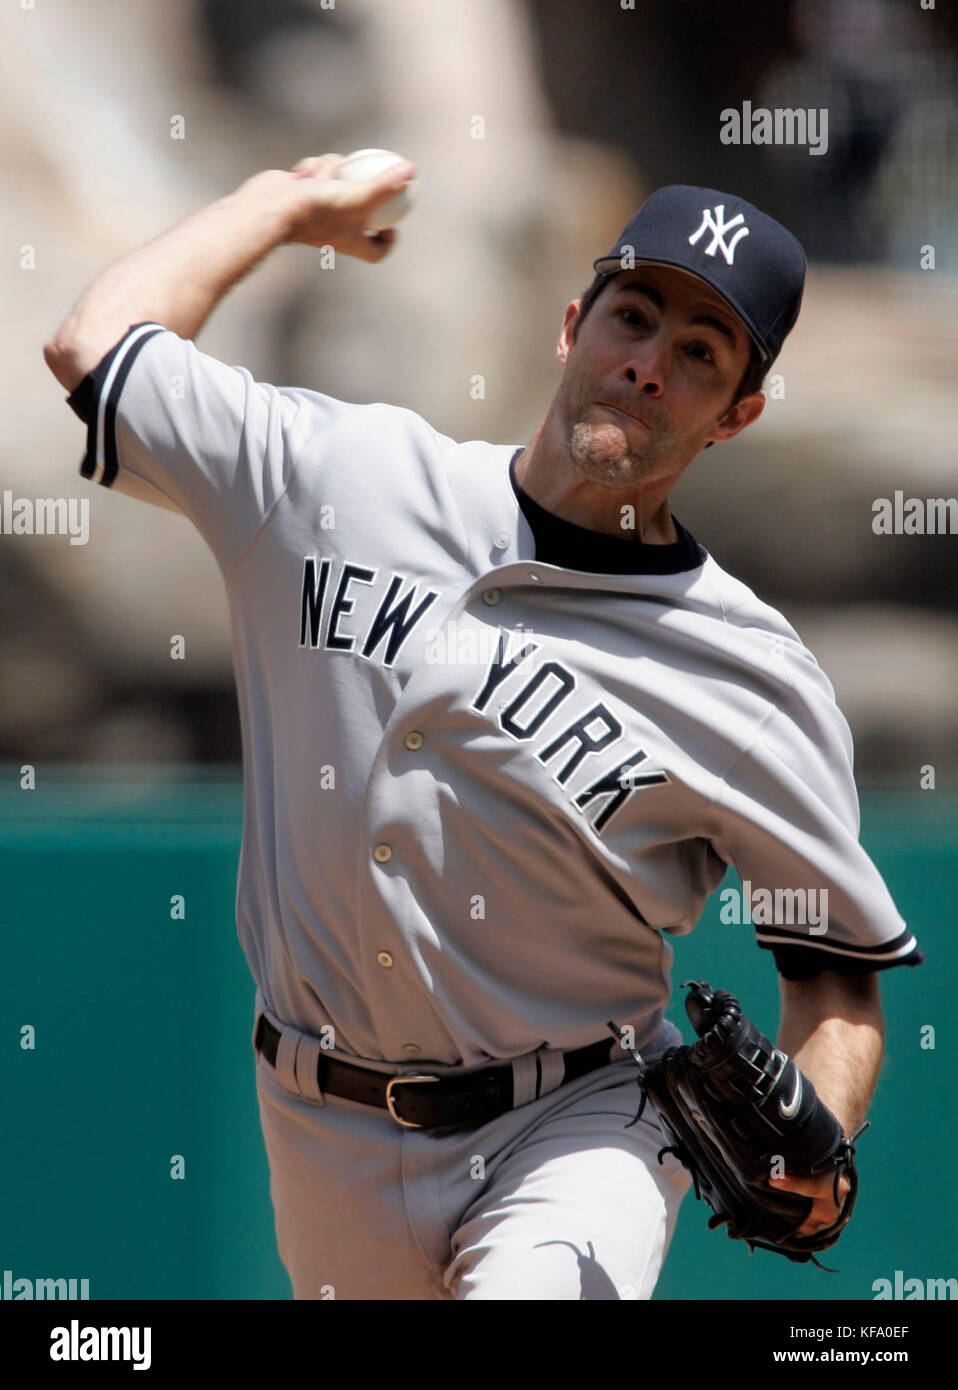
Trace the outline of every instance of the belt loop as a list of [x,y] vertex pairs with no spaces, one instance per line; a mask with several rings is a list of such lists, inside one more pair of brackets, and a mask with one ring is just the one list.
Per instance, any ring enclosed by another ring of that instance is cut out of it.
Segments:
[[295,1055],[295,1072],[298,1084],[298,1088],[305,1097],[322,1105],[326,1103],[318,1081],[319,1060],[322,1048],[320,1038],[304,1034],[299,1037],[299,1045]]
[[541,1069],[541,1081],[538,1093],[540,1097],[545,1095],[556,1089],[563,1082],[565,1069],[564,1054],[561,1050],[543,1049],[537,1054]]
[[278,1080],[288,1090],[298,1092],[300,1088],[296,1073],[296,1054],[302,1035],[295,1029],[283,1027],[279,1041],[275,1069]]
[[527,1054],[513,1059],[512,1063],[513,1075],[513,1107],[519,1107],[537,1098],[537,1080],[538,1070],[536,1060],[536,1054]]

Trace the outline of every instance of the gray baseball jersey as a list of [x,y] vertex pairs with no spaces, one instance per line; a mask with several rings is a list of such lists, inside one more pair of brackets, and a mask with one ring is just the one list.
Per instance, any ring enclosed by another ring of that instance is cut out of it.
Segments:
[[407,408],[347,403],[312,390],[273,387],[211,357],[158,324],[134,325],[69,400],[89,425],[85,477],[189,516],[217,558],[229,594],[244,754],[245,818],[236,907],[240,939],[267,1006],[284,1021],[315,1035],[332,1025],[336,1048],[367,1059],[473,1064],[548,1046],[571,1049],[601,1038],[607,1018],[634,1025],[637,1047],[657,1034],[669,996],[670,937],[690,932],[731,863],[744,881],[755,938],[801,975],[822,967],[880,968],[922,959],[877,869],[861,847],[851,737],[829,681],[790,624],[698,546],[692,567],[672,572],[598,573],[541,562],[510,468],[518,446],[452,441]]
[[[256,1079],[279,1247],[297,1298],[650,1298],[690,1179],[673,1156],[657,1161],[666,1137],[651,1116],[626,1129],[636,1104],[635,1065],[620,1054],[577,1080],[564,1080],[564,1052],[607,1037],[607,1019],[630,1025],[647,1060],[680,1038],[664,1014],[670,991],[671,937],[689,932],[732,863],[744,882],[735,912],[791,979],[829,968],[869,971],[923,959],[876,869],[861,847],[851,739],[828,680],[786,619],[725,572],[678,522],[679,543],[660,547],[594,534],[548,514],[518,486],[515,446],[451,440],[407,408],[346,403],[315,391],[260,384],[155,323],[134,325],[68,399],[89,429],[83,476],[191,518],[216,557],[229,595],[244,756],[244,829],[236,905],[240,939],[257,983],[254,1038],[262,1015],[280,1036],[274,1063],[257,1056]],[[399,1127],[384,1111],[319,1090],[318,1049],[390,1074],[511,1059],[513,1108],[464,1136]]]

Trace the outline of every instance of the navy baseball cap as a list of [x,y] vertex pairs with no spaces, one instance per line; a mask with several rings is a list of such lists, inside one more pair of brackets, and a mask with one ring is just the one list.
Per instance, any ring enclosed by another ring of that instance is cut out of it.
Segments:
[[801,243],[785,227],[740,197],[713,189],[671,184],[654,192],[635,213],[610,252],[594,262],[597,281],[630,269],[637,264],[656,264],[675,267],[697,276],[722,296],[746,326],[768,368],[797,320],[804,290],[806,259]]

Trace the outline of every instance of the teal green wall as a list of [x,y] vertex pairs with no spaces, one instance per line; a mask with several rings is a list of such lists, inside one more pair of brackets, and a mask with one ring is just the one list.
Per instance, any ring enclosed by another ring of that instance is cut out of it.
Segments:
[[[275,1250],[266,1161],[257,1116],[250,1041],[253,984],[236,938],[233,912],[241,817],[237,775],[159,777],[142,769],[123,777],[39,769],[38,789],[20,792],[14,768],[0,768],[0,1076],[4,1119],[0,1152],[0,1275],[89,1278],[93,1299],[289,1298],[289,1284]],[[878,1277],[947,1277],[958,1273],[952,1176],[955,1139],[954,1014],[958,968],[946,951],[958,861],[958,800],[939,793],[862,793],[863,839],[930,960],[924,967],[886,974],[887,1059],[859,1152],[861,1189],[855,1218],[829,1261],[842,1271],[834,1276],[747,1248],[705,1228],[710,1209],[688,1197],[656,1298],[868,1299]],[[695,933],[676,943],[675,980],[701,976],[736,993],[767,1033],[775,1029],[779,993],[772,957],[753,945],[749,928],[720,925],[715,896]],[[669,1013],[691,1039],[679,989]],[[186,920],[169,919],[172,893],[186,896]],[[923,1023],[938,1030],[935,1051],[918,1046]],[[36,1027],[36,1051],[20,1050],[20,1028]],[[185,1181],[170,1181],[173,1154],[185,1156]]]

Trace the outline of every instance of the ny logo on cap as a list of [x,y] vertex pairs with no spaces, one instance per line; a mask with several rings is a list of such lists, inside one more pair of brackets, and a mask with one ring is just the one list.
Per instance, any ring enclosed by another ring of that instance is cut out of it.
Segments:
[[[744,224],[744,214],[740,213],[728,223],[725,222],[725,204],[715,206],[714,213],[709,209],[703,209],[703,221],[693,235],[689,237],[689,244],[695,245],[707,229],[713,233],[712,241],[704,248],[705,254],[713,256],[720,247],[728,265],[733,264],[735,248],[740,240],[749,234],[749,229]],[[743,224],[726,245],[725,235],[741,223]]]

